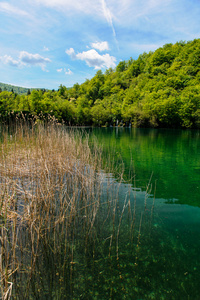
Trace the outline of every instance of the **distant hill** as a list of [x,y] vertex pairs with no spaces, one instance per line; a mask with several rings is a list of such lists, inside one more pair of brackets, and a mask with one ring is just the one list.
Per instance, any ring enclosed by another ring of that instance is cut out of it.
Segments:
[[18,94],[20,95],[29,93],[27,92],[30,91],[30,92],[36,88],[26,88],[12,85],[3,83],[0,82],[0,89],[3,91],[13,92]]

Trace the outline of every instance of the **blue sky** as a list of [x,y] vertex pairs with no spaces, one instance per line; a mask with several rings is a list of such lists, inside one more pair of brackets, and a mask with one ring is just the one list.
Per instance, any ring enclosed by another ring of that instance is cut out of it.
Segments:
[[194,0],[65,0],[11,0],[9,1],[0,1],[0,82],[26,87],[56,89],[62,84],[69,87],[76,83],[81,83],[88,79],[92,78],[100,68],[103,72],[108,68],[114,68],[121,60],[127,60],[131,57],[135,59],[144,52],[153,51],[167,43],[174,43],[181,40],[188,41],[200,37],[200,0]]

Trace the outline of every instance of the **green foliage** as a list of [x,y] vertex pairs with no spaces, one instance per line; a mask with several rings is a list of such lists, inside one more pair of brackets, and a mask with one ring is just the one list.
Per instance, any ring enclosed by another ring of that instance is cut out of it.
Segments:
[[77,83],[71,88],[67,88],[63,85],[60,85],[58,91],[34,90],[29,89],[23,90],[22,96],[16,88],[17,87],[0,84],[0,111],[1,115],[5,115],[10,111],[28,111],[38,116],[42,113],[43,118],[49,114],[54,115],[57,119],[71,125],[96,125],[100,126],[122,124],[131,124],[138,127],[171,127],[200,128],[200,39],[196,39],[188,42],[181,41],[174,44],[167,44],[153,52],[145,53],[141,54],[136,61],[131,58],[127,61],[120,61],[115,70],[110,68],[103,73],[100,69],[91,80],[87,80],[82,84]]
[[26,94],[30,91],[34,90],[32,89],[30,89],[16,86],[3,83],[0,83],[0,92],[3,91],[13,92],[19,94],[19,95]]

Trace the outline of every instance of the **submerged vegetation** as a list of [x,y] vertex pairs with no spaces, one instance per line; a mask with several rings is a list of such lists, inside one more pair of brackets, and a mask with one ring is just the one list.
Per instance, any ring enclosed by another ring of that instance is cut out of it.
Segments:
[[200,38],[189,42],[178,42],[174,44],[167,44],[153,52],[145,53],[141,54],[137,60],[131,59],[127,61],[121,61],[118,65],[115,70],[111,69],[106,70],[104,74],[99,70],[91,80],[87,80],[82,84],[76,84],[71,88],[67,88],[61,84],[58,91],[51,91],[39,90],[27,91],[27,95],[20,95],[14,92],[2,91],[0,94],[0,108],[1,120],[7,122],[10,117],[11,112],[16,114],[22,111],[28,115],[36,115],[43,119],[49,114],[56,117],[59,122],[63,121],[68,125],[85,125],[106,126],[115,125],[141,127],[169,127],[200,128]]
[[[101,168],[100,152],[93,144],[91,153],[87,138],[80,135],[56,124],[31,126],[23,123],[12,128],[1,127],[0,180],[0,228],[1,232],[0,267],[1,296],[3,300],[10,299],[12,294],[13,299],[77,299],[93,299],[100,293],[99,282],[93,282],[94,273],[98,278],[102,278],[102,273],[108,272],[109,282],[102,291],[112,298],[116,293],[112,272],[113,264],[117,264],[119,257],[119,242],[120,227],[125,209],[129,210],[130,227],[128,231],[131,239],[131,229],[135,222],[135,212],[132,216],[130,201],[126,200],[120,204],[118,197],[119,188],[112,179],[106,178]],[[120,270],[116,280],[120,280]],[[103,271],[104,263],[107,265]]]
[[187,255],[186,246],[182,240],[177,239],[178,230],[170,238],[168,232],[160,228],[159,218],[155,209],[155,197],[150,180],[147,184],[146,193],[123,181],[123,173],[118,172],[118,179],[114,178],[107,159],[107,173],[103,172],[104,165],[101,151],[94,142],[89,140],[87,135],[53,122],[47,124],[38,122],[28,123],[21,118],[17,125],[9,126],[5,125],[1,127],[0,136],[0,262],[0,296],[3,300],[12,299],[177,299],[198,299],[200,291],[199,286],[200,266],[198,261],[191,259],[197,256],[198,247],[192,249],[194,255]]

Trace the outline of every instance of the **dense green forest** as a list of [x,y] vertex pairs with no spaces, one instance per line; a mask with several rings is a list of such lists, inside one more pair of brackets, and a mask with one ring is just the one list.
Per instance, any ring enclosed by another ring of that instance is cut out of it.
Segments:
[[63,121],[68,125],[87,125],[104,126],[117,125],[141,127],[169,127],[200,128],[200,39],[196,39],[188,42],[178,42],[174,44],[167,44],[153,52],[143,53],[135,60],[131,58],[127,61],[121,61],[115,69],[107,69],[104,74],[100,69],[91,80],[87,80],[82,84],[77,83],[70,89],[61,84],[58,91],[33,90],[21,95],[14,91],[6,91],[0,90],[0,107],[1,119],[5,121],[13,114],[23,112],[27,115],[33,115],[43,119],[49,115],[55,116],[59,122]]
[[5,91],[7,91],[19,94],[21,95],[22,94],[26,94],[32,91],[33,90],[35,89],[32,88],[28,89],[30,88],[21,87],[13,85],[2,83],[0,81],[0,92]]

